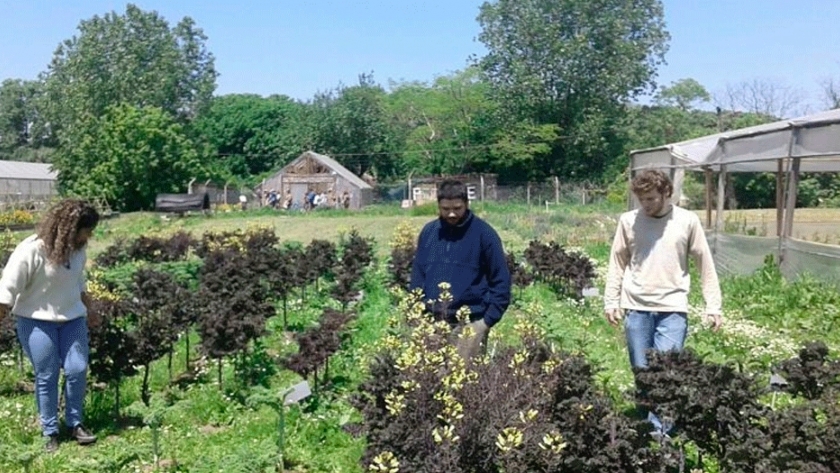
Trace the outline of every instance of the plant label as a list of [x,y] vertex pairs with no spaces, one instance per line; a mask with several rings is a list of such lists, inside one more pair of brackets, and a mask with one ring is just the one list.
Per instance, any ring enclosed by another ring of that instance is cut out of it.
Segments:
[[309,385],[307,381],[302,381],[289,389],[284,397],[284,404],[288,405],[296,403],[302,400],[311,395],[311,390]]

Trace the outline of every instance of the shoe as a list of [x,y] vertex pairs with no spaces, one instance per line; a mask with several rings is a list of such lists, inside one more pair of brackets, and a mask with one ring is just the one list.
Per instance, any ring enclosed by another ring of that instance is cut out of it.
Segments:
[[76,440],[79,445],[87,445],[96,442],[97,437],[94,435],[81,424],[77,424],[72,430],[72,437]]
[[48,436],[48,439],[45,445],[45,451],[48,453],[53,453],[58,450],[59,446],[58,434],[53,434]]

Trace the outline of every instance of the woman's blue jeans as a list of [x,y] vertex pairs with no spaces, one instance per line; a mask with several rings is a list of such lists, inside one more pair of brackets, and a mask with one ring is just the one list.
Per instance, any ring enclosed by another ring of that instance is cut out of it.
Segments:
[[17,334],[24,351],[32,363],[35,374],[35,392],[36,404],[39,412],[43,435],[47,436],[59,433],[58,410],[58,388],[59,372],[63,368],[65,375],[65,424],[72,429],[83,421],[83,407],[86,388],[86,376],[89,351],[87,322],[85,317],[80,317],[67,322],[50,322],[21,317],[17,317]]
[[[625,323],[625,332],[631,364],[634,368],[643,368],[647,366],[647,352],[652,349],[658,351],[682,351],[687,333],[687,314],[679,312],[657,312],[630,310],[626,312]],[[666,433],[671,430],[671,426],[664,426],[658,417],[649,411],[648,418],[656,430]]]

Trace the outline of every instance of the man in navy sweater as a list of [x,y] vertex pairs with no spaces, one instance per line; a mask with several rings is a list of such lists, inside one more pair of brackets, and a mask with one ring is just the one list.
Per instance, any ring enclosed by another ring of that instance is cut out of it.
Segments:
[[414,258],[409,290],[422,289],[425,300],[437,300],[441,292],[439,284],[443,282],[449,283],[452,300],[447,304],[434,303],[430,308],[436,319],[444,319],[460,330],[455,314],[460,307],[467,306],[470,312],[469,322],[474,336],[461,338],[458,343],[458,351],[466,359],[486,351],[486,341],[490,328],[501,319],[510,302],[511,296],[511,280],[502,243],[496,231],[488,224],[470,211],[466,185],[459,181],[447,180],[440,183],[437,194],[439,218],[425,225],[418,238],[417,250]]

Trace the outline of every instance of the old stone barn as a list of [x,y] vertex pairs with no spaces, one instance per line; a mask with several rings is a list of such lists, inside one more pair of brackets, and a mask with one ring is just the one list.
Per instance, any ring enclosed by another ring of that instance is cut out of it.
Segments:
[[373,202],[373,189],[369,184],[336,161],[328,156],[311,151],[307,151],[262,182],[261,189],[266,192],[273,190],[277,192],[281,199],[285,196],[287,190],[291,191],[294,207],[302,206],[307,191],[311,189],[318,193],[329,193],[331,189],[335,196],[341,196],[346,190],[350,197],[350,209],[359,209]]

